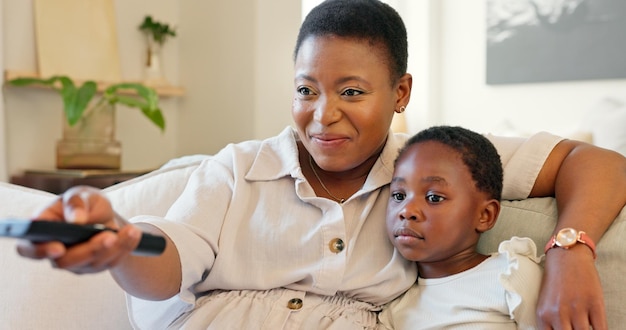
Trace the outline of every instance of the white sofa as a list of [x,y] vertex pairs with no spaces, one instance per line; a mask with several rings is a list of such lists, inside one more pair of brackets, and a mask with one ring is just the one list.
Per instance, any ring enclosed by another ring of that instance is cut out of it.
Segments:
[[[82,276],[77,276],[65,271],[53,269],[48,262],[30,260],[19,257],[15,251],[15,241],[11,239],[0,239],[0,281],[3,287],[0,293],[0,329],[132,329],[128,320],[124,295],[107,273]],[[203,156],[190,156],[171,161],[162,168],[138,178],[107,188],[106,193],[119,213],[126,217],[142,214],[163,215],[169,206],[183,189],[190,174]],[[626,323],[626,211],[622,210],[616,221],[598,244],[597,266],[600,271],[611,329],[618,329]],[[512,236],[528,236],[534,239],[538,246],[543,246],[556,222],[556,206],[552,197],[520,201],[504,202],[501,215],[495,228],[483,236],[480,245],[481,251],[494,251],[499,242]],[[47,193],[0,182],[0,218],[12,216],[27,217],[56,197]]]

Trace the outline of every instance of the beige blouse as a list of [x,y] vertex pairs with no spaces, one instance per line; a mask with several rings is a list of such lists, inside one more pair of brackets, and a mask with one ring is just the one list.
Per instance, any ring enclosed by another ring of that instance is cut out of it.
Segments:
[[[343,204],[324,198],[317,197],[302,173],[298,159],[295,130],[287,128],[279,135],[263,141],[251,141],[229,145],[202,163],[192,175],[184,191],[168,212],[165,218],[142,216],[134,218],[133,222],[148,222],[160,228],[171,238],[179,252],[182,264],[183,278],[180,294],[166,301],[154,302],[128,297],[131,320],[136,327],[151,329],[166,328],[264,329],[375,328],[376,314],[383,305],[403,293],[416,281],[416,267],[396,253],[388,240],[385,227],[385,210],[389,196],[388,189],[397,152],[407,138],[405,134],[390,134],[383,152],[372,169],[363,187]],[[505,199],[521,199],[527,197],[543,163],[552,149],[562,139],[546,133],[540,133],[526,140],[488,136],[500,151],[505,171]]]

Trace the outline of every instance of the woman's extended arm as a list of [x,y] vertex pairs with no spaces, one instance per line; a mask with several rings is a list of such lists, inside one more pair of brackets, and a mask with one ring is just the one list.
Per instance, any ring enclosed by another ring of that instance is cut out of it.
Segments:
[[[577,141],[565,140],[555,146],[539,174],[530,196],[556,196],[559,212],[558,221],[555,231],[568,227],[584,231],[597,243],[626,203],[626,158],[617,153]],[[545,272],[537,310],[540,328],[561,328],[565,324],[569,324],[575,329],[588,329],[590,324],[595,329],[607,329],[607,324],[602,291],[598,274],[595,268],[593,256],[589,248],[580,243],[568,250],[560,249],[551,249],[546,255]]]
[[[121,287],[130,294],[143,299],[154,300],[168,299],[178,293],[182,277],[179,257],[175,246],[170,239],[155,227],[145,224],[140,227],[131,224],[121,225],[115,221],[114,212],[108,200],[95,189],[86,187],[77,187],[69,190],[39,214],[35,218],[80,223],[100,223],[110,228],[117,229],[117,234],[105,231],[93,237],[87,242],[66,248],[59,242],[33,244],[25,240],[18,244],[18,252],[23,256],[36,259],[50,259],[55,267],[67,270],[78,274],[99,272],[108,269]],[[166,248],[160,256],[136,256],[131,254],[139,242],[142,231],[164,236],[166,240]]]
[[162,232],[155,227],[148,224],[142,224],[140,227],[142,231],[162,236],[166,239],[166,247],[163,253],[157,257],[141,257],[128,255],[120,261],[121,262],[110,269],[111,274],[118,284],[128,293],[139,298],[149,300],[165,300],[179,293],[182,277],[182,273],[179,255],[175,246],[171,240]]

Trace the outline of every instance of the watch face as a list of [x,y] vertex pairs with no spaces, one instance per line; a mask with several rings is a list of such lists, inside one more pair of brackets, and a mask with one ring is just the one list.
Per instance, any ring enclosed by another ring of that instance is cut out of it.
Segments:
[[578,234],[577,231],[571,228],[566,228],[559,231],[556,236],[556,245],[562,247],[569,247],[573,245],[577,242],[577,238]]

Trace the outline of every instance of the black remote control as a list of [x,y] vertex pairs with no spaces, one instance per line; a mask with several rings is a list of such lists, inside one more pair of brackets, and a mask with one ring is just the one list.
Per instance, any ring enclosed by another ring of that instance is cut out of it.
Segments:
[[[4,220],[0,220],[0,237],[8,237],[26,239],[35,242],[59,241],[68,246],[87,241],[93,236],[103,231],[110,231],[115,232],[115,230],[97,224],[93,225],[80,225],[63,222],[39,220],[9,219]],[[139,255],[159,255],[164,251],[166,243],[164,237],[143,233],[139,244],[133,253]]]

